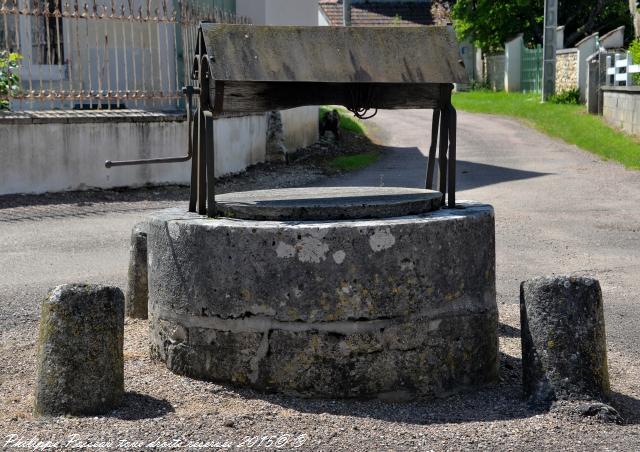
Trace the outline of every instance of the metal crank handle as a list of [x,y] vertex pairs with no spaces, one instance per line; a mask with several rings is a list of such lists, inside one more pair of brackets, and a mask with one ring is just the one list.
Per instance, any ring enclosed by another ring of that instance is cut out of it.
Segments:
[[104,167],[109,168],[119,166],[127,166],[149,164],[172,163],[177,163],[189,161],[192,157],[193,153],[193,144],[191,138],[191,133],[193,121],[192,100],[194,94],[199,94],[200,90],[192,86],[186,86],[181,90],[187,99],[187,119],[189,131],[188,134],[189,138],[188,143],[188,153],[184,156],[159,158],[116,161],[107,160]]
[[120,161],[115,161],[107,160],[105,163],[105,167],[108,168],[119,166],[127,166],[148,164],[171,163],[185,162],[191,159],[191,155],[185,155],[187,156],[175,157],[164,158],[150,159],[128,160]]

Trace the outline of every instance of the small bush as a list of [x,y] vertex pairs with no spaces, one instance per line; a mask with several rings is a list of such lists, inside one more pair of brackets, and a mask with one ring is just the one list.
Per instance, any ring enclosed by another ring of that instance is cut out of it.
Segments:
[[469,89],[472,91],[493,91],[491,84],[488,80],[475,80],[475,79],[470,82]]
[[[636,38],[636,39],[632,41],[627,51],[631,54],[633,64],[640,64],[640,38]],[[632,74],[632,78],[634,85],[640,85],[640,74]]]
[[[340,107],[335,109],[337,109],[340,116],[340,128],[354,133],[362,135],[366,135],[366,129],[362,121],[355,117],[345,108]],[[336,107],[326,106],[322,106],[320,109],[320,120],[322,120],[328,111],[332,110]]]
[[580,102],[580,91],[576,88],[577,89],[566,90],[561,92],[557,94],[551,95],[548,101],[556,104],[565,104],[578,105]]
[[10,105],[9,103],[8,96],[15,94],[20,90],[18,69],[21,56],[16,53],[10,53],[6,51],[0,51],[0,110],[8,109]]

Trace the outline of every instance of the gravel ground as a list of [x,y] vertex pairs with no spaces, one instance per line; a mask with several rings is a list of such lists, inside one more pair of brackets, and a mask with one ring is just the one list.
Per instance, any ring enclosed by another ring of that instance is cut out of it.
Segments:
[[147,446],[172,445],[176,449],[197,449],[196,444],[218,449],[226,444],[238,448],[247,447],[257,440],[266,449],[270,441],[278,441],[288,449],[300,443],[304,450],[524,450],[557,449],[560,443],[565,450],[637,450],[640,446],[639,411],[638,401],[625,395],[637,390],[640,368],[614,352],[610,356],[611,377],[614,384],[614,404],[625,417],[626,425],[604,424],[596,419],[576,414],[576,404],[562,404],[545,412],[528,408],[521,398],[520,372],[519,315],[515,305],[501,305],[501,382],[476,393],[455,395],[439,401],[395,404],[372,401],[305,400],[259,393],[176,376],[147,357],[147,321],[127,320],[125,328],[125,384],[127,393],[123,407],[105,416],[84,418],[68,417],[45,419],[34,418],[30,413],[33,397],[35,331],[23,329],[17,337],[4,338],[0,358],[3,362],[0,428],[4,435],[2,444],[7,448],[7,441],[22,439],[58,442],[58,446],[104,446],[109,449],[145,449],[129,443],[142,442]]
[[[522,401],[520,379],[521,371],[518,309],[510,292],[499,289],[501,368],[501,382],[478,392],[454,395],[442,400],[396,404],[357,400],[304,400],[197,381],[175,375],[148,358],[148,322],[127,320],[125,327],[125,385],[127,393],[123,407],[105,416],[89,417],[36,418],[32,417],[35,345],[37,334],[38,304],[49,288],[57,284],[81,280],[125,286],[129,228],[149,211],[186,202],[187,188],[167,187],[118,192],[114,191],[0,198],[0,364],[0,448],[17,450],[53,448],[145,450],[153,449],[218,450],[230,448],[336,450],[640,450],[640,371],[636,357],[616,342],[609,349],[610,374],[614,393],[612,403],[625,419],[625,425],[607,424],[596,418],[582,416],[577,403],[562,403],[541,411],[530,408]],[[291,165],[263,165],[242,176],[224,180],[224,191],[264,187],[324,184],[327,176],[319,158],[313,157]],[[519,274],[506,265],[499,267],[504,281],[517,279]],[[509,224],[498,217],[497,232],[501,241]],[[502,246],[499,250],[499,263],[505,260]],[[318,154],[332,154],[332,149],[320,149]]]

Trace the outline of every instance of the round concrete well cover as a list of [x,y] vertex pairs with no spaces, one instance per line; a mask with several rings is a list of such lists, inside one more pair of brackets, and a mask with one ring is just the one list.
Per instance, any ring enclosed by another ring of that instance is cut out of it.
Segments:
[[240,192],[230,193],[216,196],[217,206],[220,216],[251,220],[280,220],[284,221],[325,220],[335,220],[397,217],[431,212],[440,208],[442,196],[440,192],[430,190],[393,187],[308,187]]

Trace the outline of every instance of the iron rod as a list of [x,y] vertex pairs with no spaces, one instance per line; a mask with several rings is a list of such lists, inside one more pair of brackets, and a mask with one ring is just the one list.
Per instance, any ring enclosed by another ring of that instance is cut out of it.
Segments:
[[206,120],[206,142],[207,164],[207,213],[208,217],[215,217],[217,214],[216,210],[215,191],[215,163],[214,158],[215,152],[214,133],[213,128],[214,126],[213,117],[207,115]]
[[182,156],[147,159],[128,160],[118,161],[113,161],[109,160],[105,162],[105,167],[110,168],[116,166],[126,166],[146,164],[169,163],[176,163],[188,161],[193,157],[193,139],[191,138],[191,132],[193,121],[193,114],[192,110],[193,94],[198,94],[199,90],[190,86],[183,88],[183,91],[187,98],[187,122],[188,132],[187,155]]
[[[189,205],[189,212],[196,212],[196,209],[198,193],[197,189],[198,185],[198,177],[199,153],[194,151],[191,169],[190,198]],[[193,126],[191,132],[190,140],[189,144],[192,150],[194,146],[199,138],[199,124],[197,120],[193,122],[193,116],[192,119]],[[199,108],[196,113],[197,117],[200,117]]]
[[448,109],[450,118],[449,121],[449,149],[448,170],[449,174],[448,185],[448,204],[449,208],[456,208],[456,144],[457,122],[457,111],[451,104]]
[[440,131],[439,161],[439,174],[440,178],[439,183],[439,190],[442,194],[442,203],[444,206],[447,186],[447,149],[448,145],[449,111],[449,105],[446,105],[441,112]]
[[198,213],[201,215],[206,215],[206,154],[205,150],[206,144],[206,135],[205,118],[201,106],[198,120],[199,122],[198,130],[199,132],[197,153],[198,151]]
[[426,189],[433,190],[433,183],[435,164],[436,154],[438,139],[438,134],[440,119],[440,109],[434,109],[433,114],[432,122],[431,139],[431,143],[429,151],[428,162],[426,185]]
[[189,160],[191,156],[183,156],[179,157],[169,157],[165,158],[145,159],[114,161],[107,160],[105,163],[105,167],[108,168],[120,166],[129,166],[147,164],[175,163],[184,162]]

